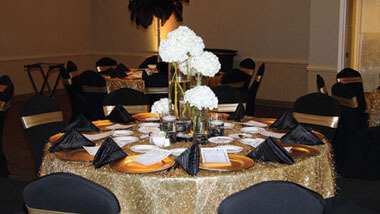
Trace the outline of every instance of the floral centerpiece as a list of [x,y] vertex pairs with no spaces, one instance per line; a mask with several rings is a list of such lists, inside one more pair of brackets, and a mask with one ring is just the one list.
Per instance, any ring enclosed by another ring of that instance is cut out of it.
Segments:
[[152,107],[151,108],[151,113],[153,113],[157,115],[158,116],[163,115],[169,113],[169,102],[168,98],[161,98],[161,99],[153,103]]

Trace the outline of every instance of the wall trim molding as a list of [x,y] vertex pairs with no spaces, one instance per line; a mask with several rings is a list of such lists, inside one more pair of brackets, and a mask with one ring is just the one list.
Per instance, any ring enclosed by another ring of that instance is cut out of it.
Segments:
[[254,60],[256,62],[262,63],[281,64],[293,64],[302,65],[306,65],[308,64],[308,60],[306,59],[301,59],[283,58],[275,58],[263,57],[245,56],[239,56],[235,58],[240,62],[240,61],[246,58],[250,58]]
[[337,67],[338,66],[324,65],[312,65],[310,63],[307,67],[307,71],[312,72],[332,72],[336,73],[338,72]]

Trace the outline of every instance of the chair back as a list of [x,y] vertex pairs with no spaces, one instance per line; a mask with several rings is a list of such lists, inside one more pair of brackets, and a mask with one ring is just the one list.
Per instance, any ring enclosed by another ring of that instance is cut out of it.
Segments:
[[324,134],[326,138],[332,142],[334,138],[339,121],[340,107],[339,103],[332,98],[325,94],[319,93],[312,93],[304,96],[299,97],[295,102],[293,106],[293,115],[297,120],[298,122],[306,124],[312,129]]
[[21,120],[27,135],[29,143],[31,144],[31,148],[34,161],[35,170],[38,172],[41,164],[44,148],[50,136],[54,135],[63,130],[65,126],[63,122],[63,115],[61,110],[58,104],[52,98],[44,96],[34,96],[22,105],[20,112]]
[[117,66],[117,61],[111,58],[107,57],[104,57],[100,59],[96,62],[96,68],[97,72],[101,72],[106,70],[110,68],[111,68],[115,69]]
[[318,73],[317,77],[316,82],[317,80],[317,91],[323,94],[327,94],[328,96],[328,94],[325,84],[324,80]]
[[11,80],[8,75],[4,75],[0,77],[0,176],[8,177],[9,173],[8,167],[7,165],[7,161],[2,149],[2,139],[4,126],[7,113],[11,105],[11,101],[14,94],[14,88],[13,84]]
[[120,206],[118,200],[112,192],[106,188],[87,179],[77,175],[69,173],[59,172],[61,173],[55,173],[44,176],[28,184],[23,191],[23,196],[28,212],[32,214],[37,213],[85,213],[104,214],[102,213],[115,214],[120,213]]
[[80,77],[80,84],[86,101],[86,105],[84,115],[91,121],[97,120],[104,119],[104,116],[102,104],[104,96],[107,91],[106,86],[106,82],[103,76],[96,72],[91,70],[88,70],[81,73],[79,77]]
[[212,88],[213,92],[214,92],[218,99],[218,112],[234,112],[239,103],[243,103],[245,106],[245,93],[241,90],[240,89],[228,86],[217,86],[219,87]]
[[250,116],[254,116],[255,108],[255,101],[257,93],[265,71],[265,63],[262,63],[259,68],[254,80],[253,81],[252,85],[250,86],[248,90],[246,104],[247,102],[246,114]]
[[139,113],[144,112],[148,112],[149,110],[149,101],[147,95],[139,91],[133,89],[127,88],[121,88],[105,96],[103,102],[103,110],[105,115],[107,116],[112,110],[116,105],[121,105],[131,114]]
[[306,213],[311,214],[322,214],[325,209],[325,201],[319,194],[294,183],[282,181],[267,181],[252,186],[229,196],[222,201],[218,209],[218,214],[235,214],[258,213],[271,213],[294,214],[302,214]]

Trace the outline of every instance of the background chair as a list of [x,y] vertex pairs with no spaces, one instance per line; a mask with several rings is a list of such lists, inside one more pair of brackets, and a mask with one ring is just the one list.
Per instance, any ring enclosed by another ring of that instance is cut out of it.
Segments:
[[103,106],[104,114],[107,116],[112,110],[116,105],[121,105],[131,114],[139,113],[144,112],[149,112],[149,101],[147,95],[139,91],[133,89],[127,88],[121,88],[105,96],[103,102]]
[[72,61],[68,61],[66,67],[66,69],[62,68],[61,67],[60,74],[67,93],[69,97],[71,105],[71,112],[70,123],[74,121],[77,117],[80,114],[84,114],[85,112],[86,100],[84,96],[80,85],[79,76],[79,72],[76,66]]
[[22,106],[20,112],[21,120],[26,131],[27,136],[30,144],[34,161],[35,170],[38,172],[41,164],[44,148],[47,142],[49,137],[63,130],[65,126],[63,122],[63,115],[59,106],[52,98],[44,96],[35,96],[30,99],[24,104]]
[[222,86],[228,86],[236,88],[239,88],[243,90],[247,90],[249,87],[250,82],[254,73],[256,65],[254,61],[250,58],[246,58],[240,62],[239,67],[230,71],[225,73],[222,78],[221,81]]
[[104,78],[100,74],[92,70],[88,70],[81,73],[79,77],[80,81],[81,89],[82,87],[83,94],[86,100],[85,110],[84,115],[91,121],[97,120],[104,119],[103,107],[102,106],[103,98],[106,93],[106,82]]
[[42,177],[32,182],[26,186],[23,192],[23,197],[29,213],[40,212],[38,213],[53,211],[59,212],[82,213],[95,213],[104,214],[102,213],[115,214],[120,213],[120,206],[118,201],[114,194],[106,188],[75,174],[65,173],[54,173]]
[[324,134],[327,139],[332,143],[334,139],[339,120],[340,106],[338,102],[326,94],[318,93],[312,93],[301,97],[296,100],[293,106],[293,114],[297,121],[301,123],[305,124],[312,129]]
[[265,213],[298,214],[310,213],[308,214],[322,214],[325,209],[325,203],[323,198],[318,194],[308,189],[293,183],[282,181],[269,181],[254,185],[248,188],[231,195],[222,201],[218,209],[218,214],[241,214],[256,213],[260,214]]
[[117,61],[111,58],[107,57],[104,57],[100,59],[96,62],[96,68],[97,72],[101,72],[106,70],[110,68],[111,68],[115,69],[117,66]]
[[255,101],[257,93],[258,90],[264,74],[265,68],[265,63],[262,63],[259,68],[254,80],[253,81],[252,85],[249,87],[247,95],[247,99],[246,103],[247,103],[246,111],[246,115],[253,116],[254,116],[255,108]]
[[2,177],[6,177],[10,174],[9,173],[6,156],[5,155],[2,149],[2,140],[3,132],[6,116],[10,107],[12,98],[14,93],[14,87],[9,76],[5,75],[1,77],[0,78],[0,176]]
[[324,79],[318,74],[316,79],[317,83],[317,91],[323,94],[329,95],[328,94],[325,84]]

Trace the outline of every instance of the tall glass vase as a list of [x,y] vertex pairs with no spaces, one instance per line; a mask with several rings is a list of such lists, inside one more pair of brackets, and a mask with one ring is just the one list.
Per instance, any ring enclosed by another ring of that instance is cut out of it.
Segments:
[[172,63],[169,70],[168,76],[168,80],[169,84],[168,89],[169,109],[171,109],[177,118],[178,119],[188,118],[189,116],[189,110],[186,106],[184,100],[184,92],[190,88],[190,81],[189,76],[182,73],[178,68],[178,63]]
[[192,107],[191,113],[192,117],[193,137],[193,139],[194,143],[203,144],[207,144],[208,140],[208,110],[204,109],[197,109],[196,107]]

